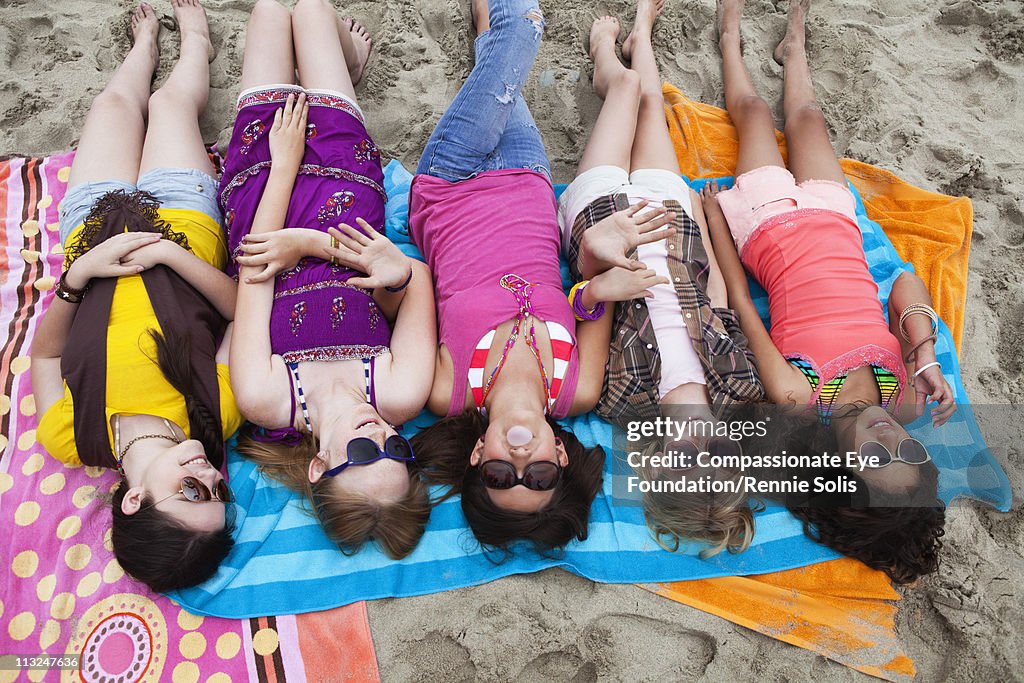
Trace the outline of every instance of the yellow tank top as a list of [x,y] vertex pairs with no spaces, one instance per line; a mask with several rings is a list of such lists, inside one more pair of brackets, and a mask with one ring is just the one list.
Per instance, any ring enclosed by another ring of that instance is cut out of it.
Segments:
[[[156,361],[156,348],[148,331],[161,329],[140,274],[117,278],[108,325],[107,353],[106,422],[113,449],[110,419],[115,414],[149,414],[170,420],[189,433],[189,423],[184,399],[164,377]],[[220,225],[209,216],[198,211],[160,208],[157,214],[174,230],[186,234],[193,254],[220,270],[224,268],[227,257],[226,241]],[[74,437],[74,407],[70,391],[65,382],[64,396],[52,405],[42,417],[36,432],[39,443],[54,457],[68,464],[80,464]],[[236,431],[243,421],[234,400],[227,365],[217,364],[222,429],[226,439]],[[68,244],[79,238],[82,226],[78,226],[68,238]]]

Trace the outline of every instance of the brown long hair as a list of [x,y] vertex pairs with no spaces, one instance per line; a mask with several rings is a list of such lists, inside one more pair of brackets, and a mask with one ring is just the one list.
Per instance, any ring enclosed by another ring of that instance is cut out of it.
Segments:
[[238,442],[238,451],[258,464],[267,475],[304,496],[328,537],[346,554],[356,553],[367,541],[374,540],[391,559],[400,559],[411,553],[422,538],[431,510],[427,486],[417,472],[410,470],[409,491],[400,499],[390,503],[378,502],[359,492],[347,490],[332,484],[333,478],[323,477],[315,485],[308,481],[308,465],[320,450],[317,438],[305,433],[299,442],[291,445],[254,439],[249,429],[243,429]]
[[557,437],[561,439],[569,458],[568,464],[550,502],[539,511],[531,513],[505,510],[492,502],[479,476],[478,468],[469,466],[469,456],[477,441],[486,432],[488,420],[473,408],[461,414],[443,419],[414,436],[411,440],[418,462],[429,482],[451,487],[442,500],[461,493],[461,505],[473,534],[485,549],[508,553],[508,545],[517,540],[529,540],[537,552],[544,554],[560,549],[574,539],[583,540],[587,539],[590,507],[603,481],[604,452],[601,447],[586,449],[574,435],[549,418],[548,422]]

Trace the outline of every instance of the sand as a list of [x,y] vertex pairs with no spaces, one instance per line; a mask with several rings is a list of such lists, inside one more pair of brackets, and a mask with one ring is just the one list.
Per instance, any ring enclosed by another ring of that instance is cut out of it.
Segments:
[[[1024,212],[1024,114],[1024,3],[1017,1],[838,0],[813,7],[808,47],[816,85],[839,154],[880,165],[925,188],[973,198],[975,218],[962,363],[966,387],[975,404],[1019,404],[1024,390]],[[827,660],[629,586],[596,585],[555,569],[429,597],[371,602],[370,617],[384,680],[723,680],[860,679],[866,677]],[[1024,624],[1019,585],[1024,575],[1024,513],[1018,501],[1009,515],[962,505],[950,509],[941,570],[905,592],[897,626],[922,680],[1019,680]],[[86,110],[127,49],[126,3],[91,0],[5,0],[0,6],[0,153],[49,153],[76,143]],[[438,117],[469,70],[468,3],[458,0],[355,2],[344,11],[362,20],[375,35],[376,47],[359,94],[371,132],[386,156],[413,166]],[[631,24],[630,2],[541,1],[548,22],[545,41],[525,92],[547,144],[556,181],[568,183],[600,104],[590,86],[584,40],[595,12],[610,12]],[[663,77],[697,100],[723,105],[711,0],[670,0],[654,36]],[[207,140],[227,141],[240,71],[249,1],[207,0],[217,55],[212,64],[212,94],[202,125]],[[772,102],[778,102],[782,80],[769,52],[783,33],[787,1],[749,0],[745,15],[745,51],[757,88]],[[1017,491],[1022,485],[1020,437],[996,434],[1006,419],[985,420],[987,439],[1004,461]],[[163,30],[160,81],[177,52],[177,33]],[[155,0],[167,29],[173,28],[168,2]]]

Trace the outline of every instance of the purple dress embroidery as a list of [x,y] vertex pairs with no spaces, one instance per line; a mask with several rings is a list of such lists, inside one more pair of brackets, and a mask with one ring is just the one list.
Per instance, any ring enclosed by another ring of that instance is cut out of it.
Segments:
[[[346,281],[358,272],[317,259],[304,259],[298,267],[277,276],[270,326],[272,351],[289,363],[373,358],[387,351],[391,333],[369,291],[349,285]],[[356,157],[369,138],[359,109],[346,99],[313,91],[306,96],[310,106],[306,148],[284,222],[287,227],[304,227],[323,231],[344,221],[355,227],[355,217],[361,217],[377,229],[383,229],[385,196],[379,154],[368,164]],[[249,232],[270,171],[269,135],[254,133],[262,126],[269,131],[276,110],[282,106],[289,93],[300,92],[300,88],[271,88],[247,94],[240,103],[220,185],[220,204],[232,217],[229,227],[229,252],[235,255],[243,237]],[[232,261],[227,272],[237,276],[238,266]]]

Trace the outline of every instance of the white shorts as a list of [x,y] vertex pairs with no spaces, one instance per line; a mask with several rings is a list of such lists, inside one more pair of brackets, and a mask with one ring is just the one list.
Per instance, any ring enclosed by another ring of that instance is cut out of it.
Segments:
[[[593,201],[606,195],[626,193],[631,205],[646,199],[652,207],[660,207],[665,200],[676,200],[692,219],[690,189],[680,175],[663,169],[642,169],[629,173],[617,166],[599,166],[585,172],[576,178],[560,197],[558,210],[559,222],[563,232],[563,245],[568,245],[573,225],[578,215]],[[658,388],[661,399],[675,388],[688,383],[706,384],[703,367],[684,324],[678,298],[673,285],[663,284],[652,288],[653,297],[646,302],[661,357],[661,375]],[[667,260],[665,240],[637,248],[637,257],[671,284],[672,279]]]

